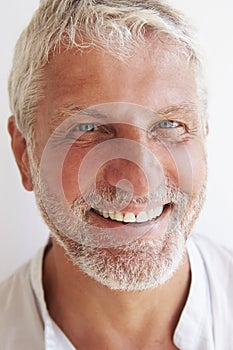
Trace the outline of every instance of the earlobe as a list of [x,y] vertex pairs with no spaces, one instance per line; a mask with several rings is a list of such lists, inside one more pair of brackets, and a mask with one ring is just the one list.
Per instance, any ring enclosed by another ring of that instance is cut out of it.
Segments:
[[27,147],[26,141],[24,137],[17,127],[14,116],[11,116],[8,121],[8,130],[11,137],[11,144],[14,155],[21,175],[23,186],[24,186],[26,190],[31,191],[33,190],[33,185],[29,162]]

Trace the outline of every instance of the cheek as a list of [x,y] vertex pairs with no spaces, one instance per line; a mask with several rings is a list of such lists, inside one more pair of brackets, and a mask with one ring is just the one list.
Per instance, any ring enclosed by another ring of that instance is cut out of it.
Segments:
[[207,172],[207,161],[205,148],[203,144],[201,143],[196,143],[194,146],[190,147],[190,159],[192,168],[192,172],[193,176],[192,175],[193,185],[193,192],[194,194],[198,193],[201,187],[206,184]]
[[[62,168],[62,185],[63,191],[67,201],[71,204],[77,198],[81,197],[81,191],[79,183],[79,176],[80,168],[82,164],[82,161],[85,157],[88,151],[80,149],[71,148],[67,154],[64,161]],[[87,190],[90,186],[92,182],[91,172],[87,171],[85,179],[82,179],[82,190]]]
[[176,183],[180,189],[186,193],[193,195],[199,193],[201,187],[205,184],[207,173],[206,156],[204,146],[202,142],[198,141],[193,141],[182,146],[178,146],[171,148],[169,148],[170,156],[174,165],[173,170],[175,166],[177,176]]

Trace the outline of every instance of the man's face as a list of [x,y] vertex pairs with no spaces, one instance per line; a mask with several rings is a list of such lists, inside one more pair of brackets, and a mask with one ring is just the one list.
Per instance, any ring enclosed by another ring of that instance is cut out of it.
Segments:
[[114,289],[142,289],[154,287],[166,281],[178,267],[182,259],[186,238],[201,208],[204,198],[206,175],[206,161],[204,147],[204,128],[198,112],[198,104],[195,78],[191,68],[183,56],[159,44],[143,53],[138,52],[132,57],[123,62],[101,51],[92,50],[81,54],[73,50],[67,51],[53,57],[45,69],[44,75],[45,79],[44,97],[39,106],[35,124],[36,136],[35,152],[33,157],[37,163],[37,171],[34,172],[35,192],[41,211],[52,232],[76,264],[85,272],[98,281]]

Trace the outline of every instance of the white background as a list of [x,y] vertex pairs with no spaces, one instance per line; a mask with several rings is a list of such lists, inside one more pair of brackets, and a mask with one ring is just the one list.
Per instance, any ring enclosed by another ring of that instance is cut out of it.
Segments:
[[[233,6],[232,0],[224,0],[220,2],[215,0],[170,0],[171,4],[181,9],[191,18],[198,30],[199,39],[203,47],[207,61],[206,67],[208,79],[209,93],[210,133],[208,139],[209,165],[209,181],[207,199],[204,209],[196,225],[196,230],[211,237],[226,246],[233,247],[232,219],[233,215],[232,211],[233,179],[232,154],[233,138],[232,132],[233,120],[232,110],[233,106],[233,22],[232,18]],[[9,0],[0,4],[0,51],[1,55],[0,68],[0,186],[0,280],[4,278],[35,253],[36,251],[47,239],[47,229],[39,215],[35,204],[33,194],[25,191],[21,185],[20,178],[10,148],[10,141],[6,129],[7,119],[10,114],[8,105],[7,86],[7,79],[11,63],[14,44],[20,32],[27,23],[38,4],[39,0]]]

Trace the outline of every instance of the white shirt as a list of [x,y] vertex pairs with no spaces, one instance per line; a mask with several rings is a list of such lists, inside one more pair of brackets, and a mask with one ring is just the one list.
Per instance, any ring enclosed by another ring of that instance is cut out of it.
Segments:
[[[187,250],[190,261],[192,278],[189,295],[174,334],[174,343],[181,350],[233,350],[233,257],[232,252],[213,243],[209,239],[193,233],[187,242]],[[41,249],[35,257],[21,268],[0,286],[0,349],[7,350],[76,350],[71,343],[49,316],[45,303],[42,282],[42,266],[44,249]]]

